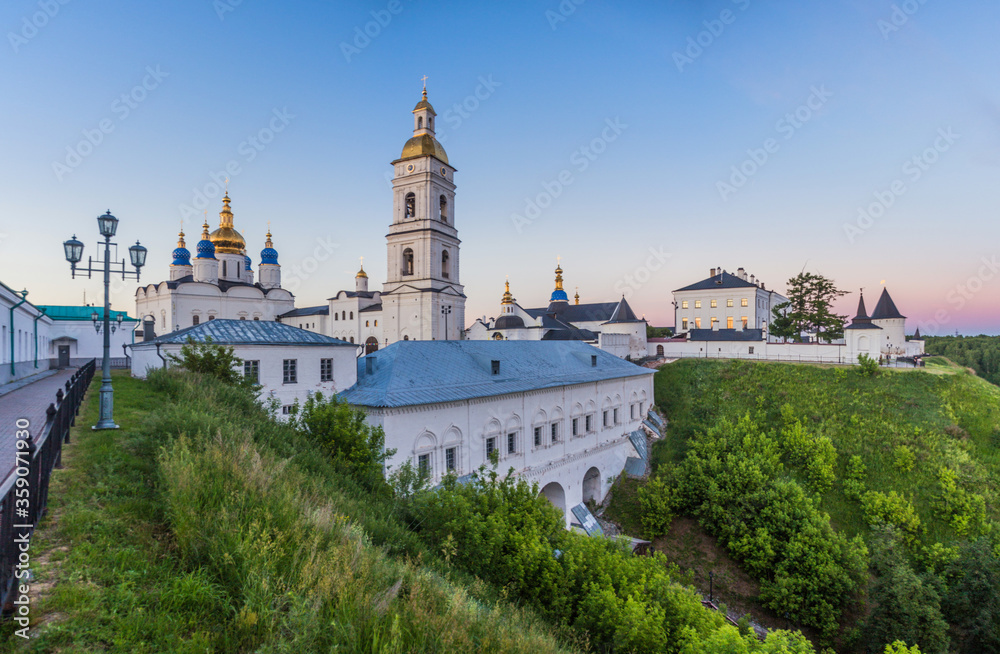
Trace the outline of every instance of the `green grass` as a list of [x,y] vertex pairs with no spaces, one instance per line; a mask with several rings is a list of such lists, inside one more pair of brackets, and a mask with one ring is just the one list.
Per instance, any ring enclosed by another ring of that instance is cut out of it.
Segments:
[[[951,543],[961,539],[936,509],[940,496],[938,474],[942,466],[958,471],[962,489],[984,496],[990,520],[1000,517],[995,490],[1000,482],[1000,390],[945,360],[932,359],[927,366],[954,372],[944,375],[918,371],[885,371],[874,378],[865,378],[853,370],[764,363],[683,360],[661,368],[655,379],[656,402],[670,421],[668,438],[654,447],[654,464],[682,459],[689,438],[725,417],[734,421],[748,412],[762,412],[770,425],[778,425],[781,407],[787,404],[812,434],[829,436],[837,451],[837,483],[821,497],[820,507],[830,514],[836,527],[851,534],[867,534],[869,530],[857,502],[845,496],[843,482],[849,458],[860,455],[867,469],[865,488],[886,493],[894,490],[911,499],[926,530],[922,541]],[[897,465],[896,450],[903,445],[915,454],[915,465],[908,471]],[[792,466],[788,471],[791,477],[802,482],[801,471]]]
[[116,416],[123,429],[92,433],[87,426],[96,420],[96,387],[92,388],[64,458],[66,467],[53,475],[49,513],[32,543],[38,588],[55,582],[32,607],[32,640],[10,638],[1,651],[64,652],[479,652],[571,652],[536,615],[499,599],[497,590],[450,570],[395,515],[391,501],[361,488],[294,430],[273,422],[241,392],[210,381],[168,373],[148,383],[116,375]]

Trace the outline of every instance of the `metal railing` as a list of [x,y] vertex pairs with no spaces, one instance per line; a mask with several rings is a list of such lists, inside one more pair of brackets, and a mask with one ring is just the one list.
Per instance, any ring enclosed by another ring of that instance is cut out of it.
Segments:
[[72,375],[65,385],[56,392],[55,401],[46,410],[46,421],[36,438],[29,424],[16,424],[16,465],[0,486],[0,604],[5,615],[14,611],[16,580],[24,578],[31,535],[46,511],[49,482],[52,470],[60,466],[62,445],[69,442],[71,425],[73,426],[85,393],[95,373],[97,360],[91,359]]
[[[777,354],[769,355],[734,352],[690,352],[676,353],[667,352],[657,357],[659,359],[685,359],[694,358],[718,360],[723,359],[732,359],[748,361],[763,361],[797,363],[843,364],[848,365],[857,364],[857,359],[846,355],[830,356],[804,354],[800,355],[785,355]],[[912,368],[921,365],[908,357],[896,357],[890,361],[880,363],[881,367],[902,368]]]

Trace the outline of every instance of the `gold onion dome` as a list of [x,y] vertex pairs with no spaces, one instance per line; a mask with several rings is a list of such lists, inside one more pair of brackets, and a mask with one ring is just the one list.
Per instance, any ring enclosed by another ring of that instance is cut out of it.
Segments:
[[241,254],[245,253],[246,243],[242,236],[233,226],[233,214],[230,207],[230,199],[227,193],[223,200],[224,206],[220,214],[220,227],[210,234],[209,238],[215,246],[216,253],[229,254]]
[[506,305],[513,304],[515,301],[510,291],[509,286],[509,280],[505,282],[505,291],[502,297],[502,304]]
[[356,278],[368,278],[367,274],[364,270],[362,265],[359,271],[356,275]]

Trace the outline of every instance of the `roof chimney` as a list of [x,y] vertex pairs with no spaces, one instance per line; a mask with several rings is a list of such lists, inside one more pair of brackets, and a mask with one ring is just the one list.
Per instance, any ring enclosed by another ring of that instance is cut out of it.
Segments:
[[714,267],[710,269],[710,277],[715,277],[716,275],[716,267],[715,269]]
[[737,271],[737,275],[740,279],[745,281],[747,279],[747,275],[744,268],[743,267],[739,267]]

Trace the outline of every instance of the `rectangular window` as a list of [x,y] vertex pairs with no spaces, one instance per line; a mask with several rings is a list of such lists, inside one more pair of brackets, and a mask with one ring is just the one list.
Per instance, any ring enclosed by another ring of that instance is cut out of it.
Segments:
[[746,298],[742,298],[741,301],[741,306],[743,307],[747,307],[748,305],[748,299]]
[[579,418],[572,418],[572,434],[574,437],[579,435]]
[[682,308],[684,309],[688,309],[689,307],[689,303],[687,300],[683,300],[685,301],[682,301]]
[[559,423],[552,423],[550,426],[551,443],[555,443],[559,442]]
[[292,384],[297,383],[297,359],[285,359],[283,362],[283,384]]
[[683,318],[682,321],[682,331],[687,331],[688,329],[688,318]]
[[749,354],[754,354],[754,346],[749,346]]
[[320,361],[320,382],[328,382],[333,381],[333,358],[322,358]]
[[717,308],[717,300],[713,299],[710,302],[710,308]]
[[290,415],[292,412],[293,405],[283,405],[282,408],[282,414],[285,415]]
[[541,447],[542,443],[542,427],[534,427],[534,447]]
[[702,307],[702,303],[700,300],[696,300],[695,303],[695,308],[697,309]]
[[727,329],[733,329],[734,327],[734,319],[732,316],[728,316],[727,319]]
[[702,326],[700,317],[696,317],[695,320],[695,325],[697,329],[700,329]]
[[609,426],[610,425],[609,420],[609,412],[608,410],[604,410],[602,420],[603,418],[603,425],[605,428]]
[[634,420],[637,416],[637,410],[638,406],[636,404],[632,404],[630,407],[630,417]]
[[734,302],[733,299],[727,299],[727,303],[726,306],[728,307],[732,307],[734,306]]
[[509,433],[507,436],[507,450],[508,454],[515,454],[517,450],[516,447],[516,433]]
[[488,459],[497,449],[496,437],[491,437],[486,439],[486,453]]
[[593,431],[593,414],[585,416],[585,430],[587,434]]
[[431,472],[430,459],[430,454],[422,454],[418,456],[418,471],[421,477],[429,477]]
[[259,383],[259,360],[244,360],[244,373],[245,377],[255,383]]
[[456,471],[457,467],[457,447],[446,448],[445,454],[446,462],[446,472],[452,472]]
[[616,408],[613,411],[613,424],[618,425],[616,424],[620,424],[619,417],[619,410],[620,409]]

